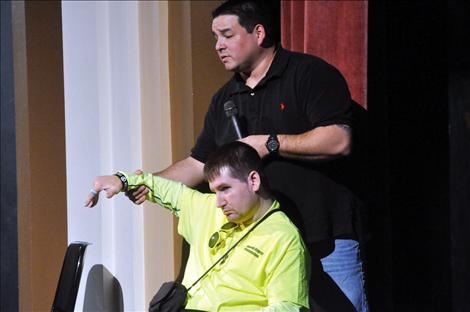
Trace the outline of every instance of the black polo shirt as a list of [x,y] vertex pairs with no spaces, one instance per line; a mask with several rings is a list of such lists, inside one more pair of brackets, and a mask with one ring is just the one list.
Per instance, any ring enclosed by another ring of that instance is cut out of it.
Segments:
[[[337,124],[351,125],[351,101],[347,85],[341,74],[332,66],[315,56],[292,52],[279,48],[266,75],[253,89],[245,85],[239,74],[235,74],[214,96],[205,118],[204,127],[190,155],[201,162],[205,162],[209,154],[220,145],[236,140],[236,134],[224,111],[224,103],[232,99],[238,106],[240,124],[246,135],[259,134],[300,134],[316,127]],[[268,156],[265,160],[265,171],[270,187],[280,201],[282,206],[304,234],[308,242],[316,241],[328,238],[354,235],[355,198],[348,188],[341,184],[342,160],[315,162],[300,161]]]

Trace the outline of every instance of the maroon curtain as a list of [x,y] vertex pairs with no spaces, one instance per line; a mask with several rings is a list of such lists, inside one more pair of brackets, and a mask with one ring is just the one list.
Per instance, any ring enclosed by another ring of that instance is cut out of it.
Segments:
[[367,1],[321,1],[281,0],[281,40],[283,47],[292,50],[317,55],[338,68],[344,75],[348,83],[353,99],[365,108],[367,107],[367,10]]

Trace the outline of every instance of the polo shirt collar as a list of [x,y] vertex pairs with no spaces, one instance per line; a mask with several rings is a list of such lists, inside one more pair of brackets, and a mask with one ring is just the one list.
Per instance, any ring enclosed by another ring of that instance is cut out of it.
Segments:
[[289,55],[287,51],[283,49],[281,45],[279,43],[274,58],[274,59],[265,77],[261,80],[259,84],[263,83],[265,81],[269,80],[273,78],[281,77],[288,63]]
[[[281,77],[286,68],[288,63],[289,57],[288,51],[282,48],[282,47],[279,43],[276,50],[276,53],[268,71],[265,76],[255,87],[255,89],[263,85],[268,81],[275,78]],[[245,85],[245,80],[242,79],[240,73],[235,73],[232,79],[233,85],[231,95],[250,89],[250,88]]]

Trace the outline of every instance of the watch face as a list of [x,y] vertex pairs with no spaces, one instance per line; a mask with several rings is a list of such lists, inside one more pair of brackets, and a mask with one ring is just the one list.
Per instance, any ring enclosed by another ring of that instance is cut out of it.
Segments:
[[268,149],[270,152],[277,151],[277,150],[279,147],[279,143],[274,139],[270,139],[267,144]]

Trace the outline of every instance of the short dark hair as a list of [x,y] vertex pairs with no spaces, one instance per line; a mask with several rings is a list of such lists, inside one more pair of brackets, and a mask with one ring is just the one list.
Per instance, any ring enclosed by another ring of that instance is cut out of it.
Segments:
[[226,167],[229,171],[231,176],[243,182],[245,181],[251,171],[255,171],[259,173],[263,182],[263,164],[261,159],[256,150],[247,144],[237,141],[235,141],[224,145],[217,149],[212,153],[211,153],[204,166],[204,175],[207,180],[211,181],[220,175],[221,170]]
[[256,25],[259,24],[264,25],[266,36],[261,46],[265,48],[268,48],[276,44],[280,41],[279,26],[275,18],[279,18],[278,13],[274,10],[276,9],[270,1],[250,0],[227,0],[214,10],[212,14],[213,19],[221,15],[234,15],[238,17],[238,21],[241,26],[245,28],[248,33],[252,33]]

